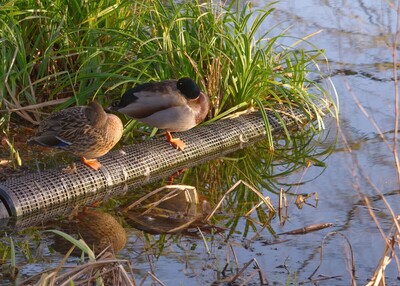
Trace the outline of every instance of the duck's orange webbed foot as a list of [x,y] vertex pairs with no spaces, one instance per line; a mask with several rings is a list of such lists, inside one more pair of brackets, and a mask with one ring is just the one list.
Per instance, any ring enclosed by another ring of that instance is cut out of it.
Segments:
[[173,138],[170,132],[168,131],[166,132],[167,140],[174,148],[175,148],[181,151],[183,151],[186,146],[186,145],[181,139],[177,138]]
[[81,157],[81,159],[82,163],[94,170],[98,171],[101,167],[101,163],[96,159],[86,159],[85,157]]

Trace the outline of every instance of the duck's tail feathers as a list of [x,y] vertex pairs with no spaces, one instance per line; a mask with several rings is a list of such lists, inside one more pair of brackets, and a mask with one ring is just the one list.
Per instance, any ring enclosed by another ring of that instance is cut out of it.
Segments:
[[33,137],[28,140],[28,144],[32,145],[34,144],[46,147],[66,147],[72,144],[72,143],[65,140],[57,136],[36,136],[38,137]]

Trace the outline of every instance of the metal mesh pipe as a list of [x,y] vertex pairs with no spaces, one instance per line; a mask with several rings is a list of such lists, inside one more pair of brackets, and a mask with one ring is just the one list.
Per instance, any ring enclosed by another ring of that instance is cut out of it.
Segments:
[[[186,132],[176,133],[173,137],[179,137],[188,145],[183,152],[174,149],[162,138],[151,140],[138,144],[127,146],[119,150],[112,151],[98,160],[103,164],[101,170],[93,171],[79,162],[76,173],[66,173],[61,167],[8,180],[0,184],[0,218],[32,216],[32,220],[27,219],[26,224],[34,223],[38,220],[47,220],[56,216],[66,214],[77,205],[88,204],[125,193],[127,189],[142,185],[167,176],[183,168],[195,165],[214,157],[229,153],[261,139],[265,138],[265,125],[260,112],[253,112],[232,118],[221,120],[211,124],[197,127]],[[282,114],[281,116],[286,126],[291,127],[296,126],[300,121],[304,123],[307,118],[304,114],[297,110],[286,110],[286,115]],[[283,128],[275,113],[266,111],[273,135],[282,132]]]

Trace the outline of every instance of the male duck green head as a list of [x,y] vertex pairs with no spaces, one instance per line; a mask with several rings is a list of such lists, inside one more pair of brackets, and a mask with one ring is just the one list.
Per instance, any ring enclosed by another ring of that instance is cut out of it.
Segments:
[[182,78],[178,80],[168,80],[157,82],[144,83],[128,90],[124,93],[120,101],[114,102],[111,109],[120,112],[149,125],[161,129],[165,129],[167,133],[167,141],[179,150],[183,150],[186,146],[184,142],[178,138],[172,138],[170,132],[177,132],[189,130],[203,121],[206,117],[210,108],[210,101],[207,95],[203,93],[192,79],[188,78]]
[[28,143],[32,144],[36,144],[47,147],[60,148],[82,158],[83,163],[95,170],[99,169],[102,165],[95,159],[106,154],[120,139],[123,133],[123,125],[120,119],[116,115],[106,113],[100,104],[96,102],[92,102],[87,106],[80,106],[68,108],[52,114],[46,119],[40,123],[36,136],[29,139]]

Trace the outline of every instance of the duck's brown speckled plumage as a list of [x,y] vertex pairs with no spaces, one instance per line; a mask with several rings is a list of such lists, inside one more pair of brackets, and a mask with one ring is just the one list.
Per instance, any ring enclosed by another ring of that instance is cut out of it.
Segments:
[[100,157],[106,154],[121,138],[123,131],[123,126],[121,121],[116,115],[106,113],[102,107],[96,102],[92,102],[87,106],[72,107],[62,110],[51,115],[45,120],[40,123],[36,136],[30,139],[29,142],[48,147],[60,148],[69,152],[77,156],[83,157],[87,159],[92,159]]

